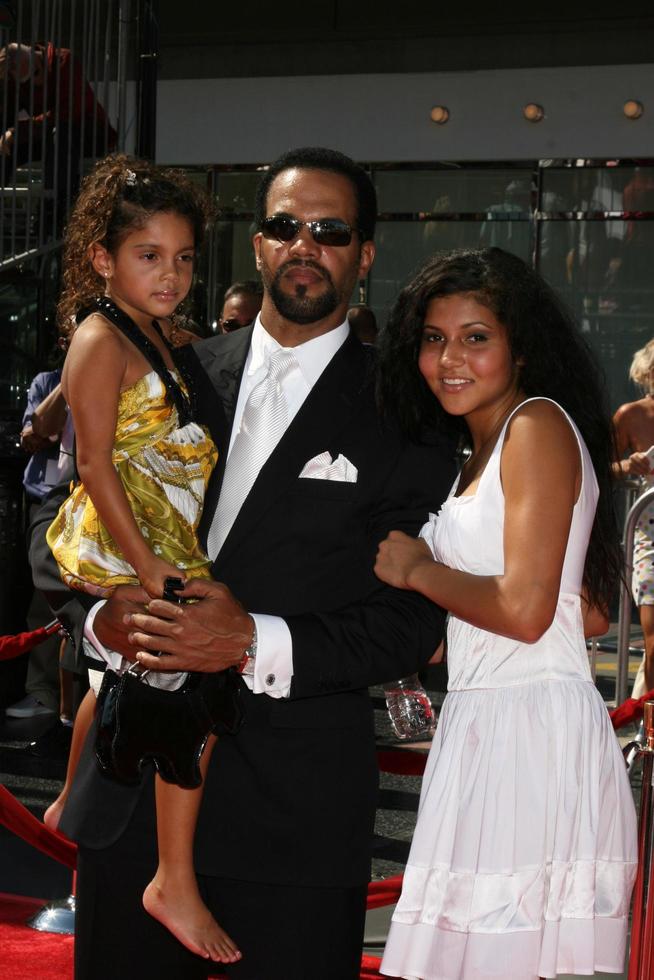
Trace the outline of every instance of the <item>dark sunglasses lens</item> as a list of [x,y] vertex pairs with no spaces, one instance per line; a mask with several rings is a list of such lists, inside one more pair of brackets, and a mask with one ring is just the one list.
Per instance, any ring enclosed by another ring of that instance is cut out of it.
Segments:
[[318,221],[312,224],[311,228],[313,236],[316,242],[325,246],[340,247],[350,245],[352,234],[350,227],[343,222],[334,220],[332,221]]
[[295,237],[301,224],[290,218],[282,216],[272,216],[263,220],[262,225],[262,232],[265,238],[272,239],[282,242],[289,242]]

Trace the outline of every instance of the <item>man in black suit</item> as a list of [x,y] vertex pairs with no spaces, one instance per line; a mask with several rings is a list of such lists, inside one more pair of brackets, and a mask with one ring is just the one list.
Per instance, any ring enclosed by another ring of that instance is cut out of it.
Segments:
[[[100,641],[160,670],[161,663],[146,651],[164,651],[167,669],[214,671],[236,666],[242,670],[245,719],[238,735],[220,738],[212,757],[196,839],[196,866],[208,906],[242,951],[244,959],[226,972],[243,980],[345,980],[358,977],[377,790],[373,714],[367,686],[411,674],[427,661],[441,641],[444,612],[418,595],[383,586],[372,573],[377,544],[395,527],[415,535],[429,512],[437,510],[453,479],[453,464],[441,445],[411,445],[375,411],[373,357],[348,330],[346,314],[354,284],[368,272],[374,257],[375,192],[366,174],[340,153],[312,148],[287,153],[264,174],[256,203],[254,249],[265,288],[262,312],[252,327],[194,345],[206,373],[199,381],[200,415],[210,422],[222,454],[205,501],[203,524],[215,582],[194,581],[185,590],[200,601],[179,608],[155,599],[145,611],[140,589],[121,588],[97,614],[93,628]],[[101,777],[93,761],[89,740],[61,827],[79,843],[77,980],[157,977],[179,980],[205,976],[207,969],[140,909],[140,896],[157,863],[151,777],[136,791]],[[254,475],[246,473],[254,450],[247,442],[251,411],[280,348],[286,365],[274,391],[282,396],[284,421],[272,421]],[[53,594],[58,589],[37,530],[32,548],[38,586]],[[61,615],[77,619],[76,600],[68,598]]]

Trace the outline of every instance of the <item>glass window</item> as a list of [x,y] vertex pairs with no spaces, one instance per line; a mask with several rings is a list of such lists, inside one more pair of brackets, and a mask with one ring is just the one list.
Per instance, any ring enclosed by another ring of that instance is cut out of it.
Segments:
[[[437,250],[497,246],[509,250],[531,264],[536,253],[537,268],[570,305],[606,369],[612,409],[635,396],[626,376],[633,352],[654,335],[654,277],[650,274],[654,252],[654,221],[641,217],[622,218],[622,212],[654,213],[654,167],[621,164],[602,166],[549,166],[545,161],[538,172],[538,164],[514,166],[449,164],[440,168],[415,166],[369,169],[379,197],[380,219],[376,237],[377,255],[368,280],[367,299],[382,326],[401,288],[425,260]],[[223,218],[216,231],[209,283],[210,311],[220,311],[224,291],[234,280],[256,277],[251,241],[251,217],[260,171],[252,170],[213,173],[216,196]],[[584,211],[613,212],[615,216],[590,220],[548,219],[547,214]],[[540,181],[542,218],[535,210],[536,202],[533,192],[537,177]],[[423,221],[422,214],[448,215],[443,220]]]
[[472,221],[441,221],[419,222],[383,221],[378,224],[376,236],[376,256],[369,279],[368,303],[374,310],[380,325],[385,323],[389,312],[399,292],[414,272],[435,252],[459,248],[476,248],[482,245],[497,245],[513,252],[526,261],[530,262],[531,244],[531,225],[529,221],[506,221],[495,220],[486,222]]
[[621,211],[625,210],[642,211],[654,211],[654,168],[641,167],[605,167],[580,168],[546,168],[542,169],[543,211]]
[[215,184],[215,199],[217,207],[223,212],[245,213],[254,211],[254,202],[256,190],[261,176],[257,171],[251,172],[216,172],[214,176]]
[[216,322],[221,313],[224,294],[230,285],[237,281],[259,279],[259,274],[256,268],[252,243],[252,238],[255,229],[252,222],[244,220],[229,221],[221,220],[215,224],[211,245],[210,256],[206,258],[202,268],[201,277],[207,285],[207,307],[206,320],[211,324]]
[[531,210],[532,171],[515,169],[505,170],[481,169],[467,170],[462,166],[452,170],[424,171],[420,170],[378,171],[373,176],[378,196],[379,213],[417,213],[421,212],[474,213],[494,210],[529,214]]
[[634,390],[626,377],[633,353],[654,335],[654,280],[652,276],[652,257],[654,253],[654,221],[639,220],[623,221],[582,221],[542,221],[540,228],[539,270],[574,311],[591,344],[597,351],[607,376],[612,409],[634,398]]

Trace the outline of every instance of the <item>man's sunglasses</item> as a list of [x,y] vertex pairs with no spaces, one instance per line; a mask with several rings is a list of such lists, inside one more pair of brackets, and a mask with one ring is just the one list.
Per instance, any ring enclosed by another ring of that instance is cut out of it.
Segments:
[[266,239],[287,243],[292,241],[299,233],[302,227],[307,227],[311,233],[315,242],[320,245],[338,247],[346,246],[351,243],[353,230],[350,225],[339,219],[328,218],[305,222],[285,215],[273,215],[264,219],[261,223],[261,232]]

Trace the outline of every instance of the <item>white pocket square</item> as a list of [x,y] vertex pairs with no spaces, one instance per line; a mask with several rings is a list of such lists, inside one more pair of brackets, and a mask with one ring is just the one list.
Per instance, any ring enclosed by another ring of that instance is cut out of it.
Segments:
[[299,478],[327,480],[351,483],[356,483],[358,478],[358,469],[345,457],[340,453],[334,461],[329,452],[325,451],[307,462],[300,473]]

